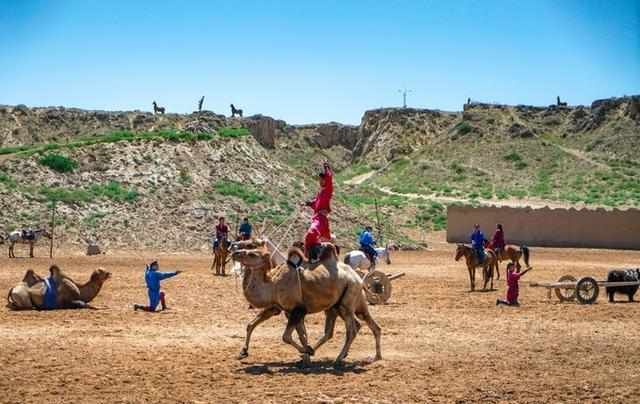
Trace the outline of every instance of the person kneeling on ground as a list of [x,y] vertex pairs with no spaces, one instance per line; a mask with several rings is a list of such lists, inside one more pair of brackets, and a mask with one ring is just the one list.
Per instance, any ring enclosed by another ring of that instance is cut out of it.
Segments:
[[520,278],[533,268],[528,268],[521,272],[515,272],[515,263],[511,262],[507,266],[507,293],[506,300],[501,299],[497,299],[496,305],[504,304],[510,306],[519,306],[518,300],[519,292],[519,285],[518,283]]
[[160,291],[160,283],[162,280],[170,278],[181,273],[183,271],[165,272],[159,272],[159,265],[157,261],[154,261],[145,267],[145,280],[148,290],[149,306],[146,306],[138,304],[134,304],[134,311],[143,310],[149,312],[154,312],[159,304],[161,304],[161,309],[166,310],[167,309],[164,292]]

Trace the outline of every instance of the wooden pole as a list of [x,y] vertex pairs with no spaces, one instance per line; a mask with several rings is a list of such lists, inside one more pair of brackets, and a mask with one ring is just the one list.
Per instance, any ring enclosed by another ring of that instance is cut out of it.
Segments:
[[51,235],[50,242],[50,258],[53,258],[53,245],[55,229],[55,221],[56,203],[54,200],[52,203],[51,224],[51,232],[50,237]]
[[384,243],[383,242],[383,237],[380,219],[378,204],[377,198],[374,199],[375,206],[377,223],[378,237],[380,244]]

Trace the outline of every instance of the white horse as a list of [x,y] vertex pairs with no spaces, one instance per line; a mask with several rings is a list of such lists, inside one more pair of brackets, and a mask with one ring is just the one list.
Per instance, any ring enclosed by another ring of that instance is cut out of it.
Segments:
[[[346,254],[344,259],[344,263],[350,266],[354,269],[368,270],[374,266],[369,260],[367,256],[363,251],[359,250],[355,250]],[[384,247],[375,247],[377,254],[377,260],[384,258],[387,265],[391,264],[389,245]]]
[[37,229],[30,232],[26,232],[22,230],[16,230],[8,234],[7,239],[6,239],[9,243],[9,258],[15,258],[14,252],[14,248],[15,244],[29,244],[30,250],[30,258],[33,258],[34,256],[33,252],[35,243],[42,237],[51,238],[51,236],[46,229]]

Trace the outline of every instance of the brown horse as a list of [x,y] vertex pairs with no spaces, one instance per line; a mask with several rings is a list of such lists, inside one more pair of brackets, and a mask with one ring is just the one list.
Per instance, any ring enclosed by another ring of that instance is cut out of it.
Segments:
[[41,237],[51,238],[50,234],[47,230],[43,229],[39,229],[35,230],[16,230],[8,234],[7,240],[9,243],[9,258],[15,258],[14,249],[15,244],[28,244],[30,249],[30,258],[34,258],[34,246],[38,241]]
[[[521,270],[520,258],[523,258],[526,265],[528,269],[530,267],[529,260],[530,255],[530,251],[528,247],[523,245],[522,246],[506,245],[504,249],[500,249],[499,251],[492,250],[497,256],[499,262],[509,260],[515,264],[518,272]],[[500,279],[499,268],[496,264],[497,279]]]
[[485,250],[485,258],[481,264],[476,254],[472,248],[463,244],[458,244],[456,251],[455,260],[459,261],[464,255],[469,273],[471,291],[475,291],[475,271],[477,267],[483,267],[483,283],[484,281],[483,289],[486,290],[487,284],[491,280],[491,290],[493,290],[493,269],[497,268],[498,262],[496,255],[492,250]]
[[229,252],[229,248],[231,244],[228,240],[220,240],[217,246],[213,248],[214,256],[214,260],[210,269],[213,270],[215,267],[215,275],[225,276],[225,268],[228,261]]

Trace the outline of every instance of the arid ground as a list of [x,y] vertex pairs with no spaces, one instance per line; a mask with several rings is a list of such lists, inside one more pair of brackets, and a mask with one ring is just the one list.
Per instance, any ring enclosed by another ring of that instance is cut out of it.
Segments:
[[[239,289],[239,279],[214,277],[209,272],[210,256],[176,255],[131,252],[94,257],[66,255],[54,260],[79,282],[87,279],[91,270],[101,266],[114,274],[94,303],[99,311],[13,312],[0,308],[0,401],[13,403],[102,402],[247,402],[254,403],[287,402],[636,402],[640,401],[640,304],[609,304],[603,291],[596,305],[586,306],[549,300],[544,289],[528,288],[529,281],[552,281],[564,274],[604,278],[609,267],[640,266],[640,252],[551,249],[532,249],[533,270],[521,283],[521,308],[495,307],[496,298],[505,295],[504,271],[495,291],[469,293],[467,272],[462,263],[453,262],[453,246],[435,242],[427,252],[396,254],[388,272],[406,271],[406,276],[394,282],[390,304],[370,308],[383,330],[383,360],[369,365],[364,361],[375,352],[371,333],[363,327],[342,370],[331,367],[343,340],[343,325],[339,322],[336,337],[316,354],[312,368],[300,368],[296,352],[280,340],[285,317],[270,320],[255,331],[249,357],[239,362],[236,358],[242,344],[246,324],[253,316]],[[157,255],[164,269],[178,268],[187,272],[164,283],[170,310],[156,314],[133,312],[132,303],[147,301],[142,272],[146,260]],[[28,267],[44,275],[50,261],[44,258],[11,260],[0,258],[0,290],[4,293],[19,280]],[[313,315],[306,320],[313,340],[321,335],[323,315]]]

